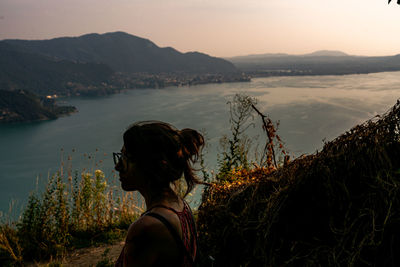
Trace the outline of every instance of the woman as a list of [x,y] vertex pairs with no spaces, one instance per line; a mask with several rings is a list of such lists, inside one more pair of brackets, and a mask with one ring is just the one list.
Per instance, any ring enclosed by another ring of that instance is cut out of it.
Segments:
[[180,131],[167,123],[150,121],[135,123],[127,129],[123,136],[124,144],[120,153],[114,153],[115,169],[119,172],[121,187],[126,191],[139,191],[145,200],[147,211],[129,227],[124,247],[115,266],[192,266],[196,256],[197,240],[195,225],[190,208],[186,202],[176,194],[170,184],[184,176],[187,186],[186,196],[199,181],[195,177],[190,163],[195,163],[204,144],[203,136],[193,129],[184,129]]

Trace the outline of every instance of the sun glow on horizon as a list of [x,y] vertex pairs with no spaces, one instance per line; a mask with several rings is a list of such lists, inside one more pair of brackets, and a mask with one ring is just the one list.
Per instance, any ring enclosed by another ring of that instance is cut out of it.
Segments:
[[99,33],[121,31],[148,39],[162,47],[170,46],[182,52],[197,51],[220,57],[227,57],[252,54],[275,53],[304,54],[319,50],[339,50],[351,55],[367,55],[371,56],[400,54],[400,36],[397,29],[400,24],[400,6],[383,0],[341,0],[328,2],[315,0],[295,0],[291,1],[273,0],[266,1],[260,0],[153,0],[149,1],[137,0],[128,1],[124,0],[87,0],[83,2],[76,0],[38,0],[34,1],[24,0],[3,0],[0,4],[0,39],[47,39],[65,36],[77,36],[94,32]]

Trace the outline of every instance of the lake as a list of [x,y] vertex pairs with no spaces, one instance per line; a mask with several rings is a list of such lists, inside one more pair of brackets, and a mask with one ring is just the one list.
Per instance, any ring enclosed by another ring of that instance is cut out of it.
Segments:
[[[400,94],[400,72],[387,72],[385,73],[339,76],[305,76],[257,78],[248,83],[209,84],[187,87],[174,87],[159,89],[128,90],[122,93],[103,97],[74,97],[62,100],[67,104],[76,106],[80,112],[69,116],[50,121],[5,125],[0,125],[0,211],[7,212],[11,200],[15,201],[18,207],[25,202],[30,192],[36,188],[36,180],[41,186],[48,176],[59,170],[61,162],[72,165],[72,169],[80,172],[85,169],[103,169],[107,177],[114,177],[112,157],[112,152],[118,152],[122,145],[122,134],[128,125],[139,120],[159,120],[168,122],[179,128],[192,128],[206,132],[207,146],[206,162],[208,169],[215,169],[220,137],[224,134],[229,134],[229,107],[226,103],[231,100],[236,93],[243,93],[257,98],[259,109],[274,121],[281,121],[278,132],[292,156],[312,153],[323,147],[323,140],[329,141],[357,124],[384,112],[394,105]],[[256,128],[250,128],[249,133],[254,143],[264,144],[259,117],[255,117]],[[21,208],[14,208],[17,214]],[[72,160],[66,161],[69,156]]]

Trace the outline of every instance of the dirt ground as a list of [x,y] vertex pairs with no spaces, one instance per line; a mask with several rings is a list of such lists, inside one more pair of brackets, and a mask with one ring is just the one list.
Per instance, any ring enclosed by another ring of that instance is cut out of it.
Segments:
[[[62,264],[62,267],[69,267],[78,266],[87,267],[96,266],[97,263],[103,259],[102,255],[106,249],[110,249],[106,257],[110,259],[114,262],[116,261],[121,251],[125,241],[122,241],[112,245],[104,245],[96,247],[85,248],[76,250],[62,260],[52,262],[57,262]],[[48,266],[50,262],[42,262],[40,263],[33,263],[26,265],[29,267],[41,267]]]

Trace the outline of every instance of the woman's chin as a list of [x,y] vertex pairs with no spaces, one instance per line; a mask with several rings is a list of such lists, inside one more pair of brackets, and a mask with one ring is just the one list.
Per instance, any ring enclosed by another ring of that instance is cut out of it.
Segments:
[[121,188],[125,191],[133,191],[137,190],[131,185],[128,185],[122,181],[121,182]]

